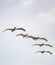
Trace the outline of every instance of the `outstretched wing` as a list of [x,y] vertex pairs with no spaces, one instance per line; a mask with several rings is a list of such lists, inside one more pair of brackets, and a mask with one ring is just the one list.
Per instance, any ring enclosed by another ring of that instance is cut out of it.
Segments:
[[44,44],[45,46],[54,47],[52,45],[48,44]]
[[40,52],[41,53],[44,51],[36,51],[38,52],[34,52],[36,53]]
[[48,51],[45,52],[52,54],[52,52]]
[[46,51],[38,51],[36,52],[35,53],[35,54],[41,52],[39,53],[44,53]]
[[45,38],[38,38],[46,41],[49,41]]
[[18,34],[15,36],[23,36],[25,34]]
[[8,30],[13,30],[9,28],[8,28],[3,31],[4,32]]
[[28,38],[32,38],[34,41],[34,37],[32,36],[28,36]]
[[27,37],[28,34],[18,34],[15,36],[23,36],[23,38]]
[[16,30],[21,30],[26,31],[24,28],[16,28]]
[[31,46],[38,46],[36,45],[40,46],[40,44],[34,44]]
[[38,37],[33,37],[33,40],[38,40],[40,38]]

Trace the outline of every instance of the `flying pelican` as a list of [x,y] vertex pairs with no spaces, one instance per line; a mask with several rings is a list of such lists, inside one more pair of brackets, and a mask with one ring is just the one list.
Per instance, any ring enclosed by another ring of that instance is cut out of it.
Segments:
[[12,32],[16,30],[21,30],[26,31],[26,30],[22,28],[18,28],[14,27],[15,28],[8,28],[3,31],[4,32],[8,30],[11,30]]
[[37,51],[36,53],[41,52],[42,54],[46,52],[50,54],[52,54],[52,52],[48,51],[43,51],[45,50],[41,51]]
[[31,36],[28,35],[28,38],[32,38],[34,40],[38,40],[39,39],[47,41],[49,41],[45,38],[43,38]]
[[47,39],[38,37],[33,37],[33,40],[38,40],[39,39],[43,40],[48,41]]
[[45,44],[43,43],[41,44],[35,44],[31,46],[37,46],[37,45],[41,47],[44,46],[54,47],[53,46],[49,44]]
[[23,38],[27,37],[29,35],[27,34],[18,34],[15,36],[23,36]]

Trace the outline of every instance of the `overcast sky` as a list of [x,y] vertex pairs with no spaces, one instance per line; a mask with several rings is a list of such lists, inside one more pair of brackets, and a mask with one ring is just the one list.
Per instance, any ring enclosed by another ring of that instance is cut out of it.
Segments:
[[[55,47],[54,49],[55,45],[55,0],[0,0],[0,65],[55,65]],[[30,35],[42,37],[44,37],[48,39],[48,42],[46,42],[42,40],[34,41],[31,39],[24,38],[20,37],[16,37],[16,34],[20,34],[18,33],[22,33],[26,34],[26,33]],[[12,31],[1,32],[5,29],[10,27],[14,27],[14,26],[18,27],[22,27],[26,29],[27,30],[26,32],[20,31],[10,32]],[[32,44],[36,44],[37,43],[48,43],[54,46],[52,47],[54,48],[44,47],[31,47]],[[39,53],[35,55],[34,53],[37,51],[41,51],[39,50],[44,50],[48,51],[48,50],[52,52],[54,54],[52,55],[45,53],[47,54],[43,54]]]

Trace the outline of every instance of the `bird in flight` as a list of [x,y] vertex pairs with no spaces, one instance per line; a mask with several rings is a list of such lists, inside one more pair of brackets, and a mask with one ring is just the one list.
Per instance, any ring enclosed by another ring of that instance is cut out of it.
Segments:
[[53,47],[53,46],[49,44],[45,44],[44,43],[40,44],[35,44],[31,46],[41,46],[39,47],[46,46]]
[[45,50],[41,51],[34,52],[36,53],[41,52],[39,53],[43,53],[42,54],[46,52],[47,53],[52,54],[52,52],[48,51],[43,51]]
[[24,38],[28,36],[28,34],[18,34],[15,36],[22,36]]
[[3,31],[4,32],[8,30],[11,30],[12,32],[16,30],[20,30],[27,31],[23,28],[19,28],[13,27],[15,28],[8,28]]
[[28,38],[32,38],[34,40],[38,40],[39,39],[47,41],[49,41],[45,38],[43,38],[31,36],[28,35]]

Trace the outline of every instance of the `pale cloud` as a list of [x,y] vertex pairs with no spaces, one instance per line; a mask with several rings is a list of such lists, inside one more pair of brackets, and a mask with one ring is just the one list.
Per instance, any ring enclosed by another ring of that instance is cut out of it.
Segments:
[[49,11],[48,11],[44,13],[45,12],[41,12],[37,15],[39,16],[44,17],[55,17],[55,6],[54,8]]
[[22,4],[24,5],[28,5],[32,4],[33,0],[21,0]]
[[55,16],[55,6],[53,9],[48,12],[47,11],[48,16]]
[[39,13],[38,16],[45,16],[47,14],[43,13]]
[[13,0],[9,0],[10,4],[12,1]]

